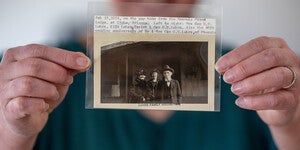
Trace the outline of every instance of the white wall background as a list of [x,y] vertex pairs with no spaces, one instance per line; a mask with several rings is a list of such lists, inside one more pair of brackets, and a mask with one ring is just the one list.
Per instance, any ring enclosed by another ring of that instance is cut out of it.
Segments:
[[[67,38],[63,31],[68,31],[68,27],[71,26],[78,27],[85,26],[84,21],[86,18],[88,0],[5,0],[0,0],[0,51],[3,51],[9,48],[30,43],[53,44]],[[299,8],[300,4],[300,0],[251,0],[247,1],[235,0],[223,0],[224,6],[223,29],[223,41],[237,46],[255,37],[264,35],[269,36],[278,36],[284,38],[292,48],[300,55],[300,13]]]

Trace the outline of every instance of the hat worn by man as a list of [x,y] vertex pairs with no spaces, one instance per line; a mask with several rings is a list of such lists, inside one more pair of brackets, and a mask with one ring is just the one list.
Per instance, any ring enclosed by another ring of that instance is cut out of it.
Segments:
[[165,65],[163,69],[163,71],[172,71],[170,72],[174,73],[174,69],[169,66],[170,65]]

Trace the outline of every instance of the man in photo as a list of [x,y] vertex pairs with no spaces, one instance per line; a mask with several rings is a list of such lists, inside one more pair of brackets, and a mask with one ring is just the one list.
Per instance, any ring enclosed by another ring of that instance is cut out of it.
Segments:
[[170,65],[165,65],[163,69],[163,76],[164,78],[162,82],[161,83],[159,88],[161,92],[161,96],[162,102],[172,103],[178,105],[179,105],[182,98],[182,94],[180,86],[179,81],[172,79],[172,75],[174,74],[174,69],[169,66]]

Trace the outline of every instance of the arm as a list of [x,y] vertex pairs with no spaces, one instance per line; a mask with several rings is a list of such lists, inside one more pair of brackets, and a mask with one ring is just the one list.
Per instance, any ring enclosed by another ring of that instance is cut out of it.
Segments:
[[178,104],[181,104],[182,100],[182,91],[181,90],[179,81],[176,80],[177,92]]
[[84,54],[65,51],[61,49],[39,45],[34,44],[10,49],[4,54],[0,67],[0,133],[0,147],[7,150],[13,149],[16,150],[20,149],[24,150],[28,149],[32,149],[38,134],[42,130],[46,123],[49,115],[63,99],[67,92],[69,85],[73,82],[73,77],[76,73],[84,71],[90,66],[90,61]]
[[[299,61],[298,57],[287,45],[284,40],[277,38],[261,37],[253,40],[237,48],[220,58],[216,64],[216,69],[218,72],[223,74],[224,81],[232,85],[231,89],[233,93],[239,96],[235,103],[242,108],[256,111],[261,118],[270,128],[274,140],[279,149],[298,149],[300,141],[300,115],[299,100],[300,94]],[[297,80],[296,84],[289,88],[283,88],[290,84],[293,79],[293,72],[287,67],[292,67],[296,74]]]

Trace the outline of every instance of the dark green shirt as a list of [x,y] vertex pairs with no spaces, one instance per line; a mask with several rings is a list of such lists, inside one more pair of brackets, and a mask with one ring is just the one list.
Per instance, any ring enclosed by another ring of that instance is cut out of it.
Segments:
[[[132,110],[85,109],[85,74],[78,74],[75,78],[73,83],[65,99],[59,107],[50,115],[48,123],[38,138],[35,149],[48,150],[218,150],[222,149],[235,150],[257,150],[276,149],[271,138],[270,132],[265,124],[260,120],[255,111],[244,110],[237,107],[234,103],[236,97],[231,93],[229,85],[222,82],[221,87],[221,112],[199,112],[177,111],[165,124],[158,124],[151,121],[141,115],[138,111]],[[63,48],[73,50],[80,50],[81,48],[78,44],[74,43],[63,47]]]

